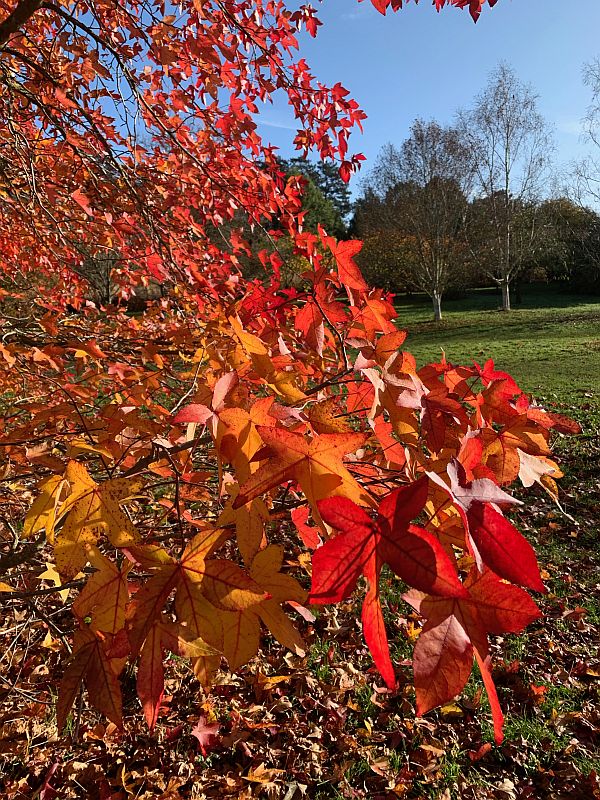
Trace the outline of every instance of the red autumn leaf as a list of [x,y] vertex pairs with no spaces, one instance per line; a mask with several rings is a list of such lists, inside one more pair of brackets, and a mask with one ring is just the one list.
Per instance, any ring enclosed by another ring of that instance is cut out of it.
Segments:
[[191,735],[197,739],[199,749],[203,756],[207,756],[217,745],[219,741],[220,724],[216,723],[207,723],[206,718],[203,714],[198,720],[196,724],[191,731]]
[[492,504],[512,505],[518,502],[504,491],[491,480],[484,478],[466,482],[465,471],[459,461],[448,464],[447,471],[450,481],[450,488],[435,474],[429,474],[430,479],[450,496],[459,512],[480,567],[484,563],[503,578],[522,586],[541,592],[546,592],[542,583],[536,557],[532,547],[517,529]]
[[390,655],[387,634],[380,601],[378,584],[370,585],[363,602],[361,616],[364,637],[377,667],[388,688],[394,689],[396,685],[395,675]]
[[54,798],[58,797],[58,791],[52,786],[50,782],[54,774],[60,765],[60,761],[55,761],[48,770],[44,778],[44,782],[39,792],[39,800],[54,800]]
[[[468,7],[473,21],[477,22],[484,6],[486,1],[491,8],[496,4],[497,0],[432,0],[438,12],[447,5],[462,9]],[[390,5],[395,12],[403,7],[403,2],[408,2],[409,0],[384,0],[370,0],[376,9],[385,14],[386,6]],[[417,4],[419,0],[414,0]]]
[[133,655],[137,655],[141,650],[147,637],[156,621],[160,618],[161,613],[174,589],[179,584],[180,574],[177,564],[172,562],[160,567],[154,574],[137,592],[127,608],[127,633]]
[[449,435],[455,441],[461,432],[466,432],[469,425],[468,417],[462,405],[457,399],[450,397],[448,389],[443,386],[436,386],[436,388],[423,396],[421,400],[423,408],[422,421],[422,428],[428,448],[434,453],[439,453],[446,444]]
[[209,419],[213,417],[214,413],[211,409],[204,405],[195,403],[184,407],[179,411],[173,419],[174,424],[185,423],[195,423],[206,424]]
[[236,372],[229,372],[221,376],[215,384],[209,406],[202,403],[193,403],[180,409],[173,419],[173,424],[188,423],[195,423],[206,425],[215,439],[217,435],[219,419],[218,413],[224,409],[224,402],[229,394],[238,384],[238,376]]
[[453,564],[435,536],[409,522],[421,512],[427,498],[427,478],[390,493],[380,504],[378,517],[373,521],[363,509],[345,498],[331,498],[319,502],[319,509],[325,522],[342,532],[314,552],[313,559],[313,583],[311,591],[311,602],[338,602],[348,597],[355,587],[358,577],[362,574],[374,583],[382,564],[387,563],[399,577],[417,589],[445,596],[460,596],[465,594]]
[[496,743],[502,742],[503,717],[491,675],[491,663],[488,646],[488,633],[498,634],[519,632],[539,616],[539,609],[523,590],[502,582],[490,569],[481,574],[474,568],[464,583],[470,596],[458,598],[425,597],[417,600],[410,593],[405,598],[414,605],[426,621],[416,643],[413,660],[418,714],[422,714],[456,697],[464,688],[471,672],[474,655],[479,666],[490,701],[494,722]]
[[509,373],[495,369],[494,361],[490,358],[482,368],[476,361],[474,365],[477,373],[486,387],[495,381],[502,381],[502,390],[509,399],[522,393],[520,388]]
[[399,349],[406,339],[407,335],[406,331],[401,330],[398,330],[382,335],[377,341],[374,355],[377,362],[383,367],[390,357],[398,352]]
[[534,406],[527,409],[527,415],[529,419],[548,429],[552,429],[564,434],[575,435],[581,433],[581,426],[574,420],[564,415],[546,411],[538,407]]
[[[164,616],[152,625],[141,650],[136,683],[137,693],[140,700],[148,727],[152,731],[156,725],[164,694],[164,678],[163,651],[167,649],[181,657],[197,658],[214,656],[217,652],[201,638],[196,636],[198,632],[193,625],[182,625],[171,622]],[[192,606],[185,609],[191,615],[194,611],[198,611],[198,602],[192,601]]]
[[80,189],[76,189],[71,195],[72,199],[76,201],[89,217],[93,216],[93,211],[89,199]]
[[484,562],[501,577],[514,583],[542,593],[546,591],[542,581],[534,550],[520,532],[501,514],[490,505],[474,502],[468,512],[469,531]]
[[160,707],[164,694],[164,673],[160,623],[155,623],[151,628],[141,650],[140,661],[138,668],[136,689],[138,696],[142,704],[145,718],[150,731],[154,730],[158,717]]
[[340,242],[336,242],[332,237],[328,237],[327,242],[336,260],[338,268],[338,273],[341,283],[350,290],[366,291],[367,285],[354,259],[354,257],[361,251],[363,245],[362,241],[356,240],[349,240]]
[[318,529],[314,526],[308,525],[309,510],[307,506],[302,506],[291,511],[291,518],[306,548],[310,550],[315,550],[322,542]]
[[314,300],[309,298],[303,306],[296,312],[295,321],[295,328],[302,333],[307,344],[313,350],[320,356],[323,354],[323,349],[325,338],[324,318],[320,310]]
[[402,443],[393,436],[393,428],[392,424],[384,420],[383,415],[379,415],[374,421],[373,425],[374,433],[381,447],[381,451],[385,458],[386,463],[394,468],[399,469],[403,468],[406,463],[406,453]]
[[421,512],[427,498],[427,479],[423,478],[415,483],[397,490],[386,497],[380,505],[378,517],[373,521],[363,509],[345,498],[330,498],[319,503],[319,509],[324,521],[341,532],[313,553],[313,568],[310,600],[314,603],[340,602],[350,596],[361,574],[368,580],[368,592],[363,605],[363,620],[365,637],[378,667],[390,687],[395,684],[379,600],[378,585],[381,568],[386,562],[395,573],[410,585],[430,593],[446,596],[463,596],[467,593],[459,580],[455,567],[435,536],[409,522]]
[[393,321],[396,316],[394,307],[382,294],[381,290],[373,290],[358,304],[352,305],[350,309],[353,319],[353,325],[350,329],[349,336],[358,336],[365,335],[371,342],[377,333],[387,334],[396,332],[396,326]]
[[388,6],[391,0],[371,0],[373,5],[381,14],[385,15]]

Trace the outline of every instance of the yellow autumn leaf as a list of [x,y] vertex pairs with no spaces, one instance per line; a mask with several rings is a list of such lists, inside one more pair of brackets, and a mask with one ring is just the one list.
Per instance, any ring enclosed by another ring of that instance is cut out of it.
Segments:
[[56,512],[62,488],[67,485],[64,477],[60,475],[54,475],[43,480],[39,485],[40,493],[27,513],[24,522],[22,534],[22,538],[27,538],[45,529],[47,541],[53,542],[54,536],[54,526],[56,518]]
[[249,565],[265,541],[265,526],[269,519],[269,513],[263,499],[257,498],[250,503],[234,510],[230,503],[221,514],[216,523],[218,527],[225,527],[231,525],[235,525],[237,545],[245,563]]
[[83,453],[92,453],[100,455],[112,461],[114,460],[114,457],[108,448],[97,443],[93,443],[80,439],[74,439],[69,443],[67,455],[72,459]]
[[37,580],[46,580],[54,584],[60,590],[58,593],[63,604],[66,602],[69,594],[69,588],[64,589],[60,589],[62,585],[62,581],[60,576],[53,564],[46,562],[46,570],[38,576]]
[[251,610],[259,616],[263,623],[280,644],[299,655],[304,655],[306,646],[300,634],[288,616],[281,608],[281,604],[289,601],[302,604],[306,601],[307,593],[293,577],[280,571],[282,566],[284,551],[280,545],[271,544],[259,552],[253,560],[250,572],[252,578],[269,593],[270,597]]
[[70,496],[61,509],[62,516],[65,504],[69,509],[62,528],[55,539],[55,555],[56,565],[60,575],[67,581],[84,567],[88,559],[88,546],[96,544],[100,536],[105,534],[114,547],[121,548],[139,544],[141,539],[131,521],[121,509],[120,504],[130,497],[138,493],[141,484],[137,480],[121,478],[113,479],[100,484],[95,483],[83,465],[70,461],[65,475],[69,474],[76,499],[74,503]]
[[48,632],[45,637],[41,644],[42,647],[53,651],[60,651],[62,648],[60,643],[58,639],[53,638],[49,632]]
[[257,374],[264,379],[268,386],[276,393],[292,403],[307,397],[294,383],[293,374],[280,371],[275,368],[265,344],[256,336],[244,330],[239,320],[232,317],[229,321],[244,351],[250,358],[253,367]]

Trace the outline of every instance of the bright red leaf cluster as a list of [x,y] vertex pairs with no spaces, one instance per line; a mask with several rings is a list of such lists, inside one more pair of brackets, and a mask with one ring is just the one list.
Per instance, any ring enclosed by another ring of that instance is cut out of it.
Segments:
[[45,273],[49,290],[76,302],[79,276],[84,275],[90,258],[118,258],[112,277],[121,293],[128,294],[132,282],[181,280],[215,296],[238,272],[240,257],[247,246],[240,231],[251,225],[293,234],[301,228],[299,179],[284,179],[273,150],[258,134],[256,114],[278,92],[284,92],[299,124],[295,142],[299,152],[315,151],[322,158],[337,160],[346,180],[363,158],[348,153],[348,134],[365,116],[339,82],[330,88],[317,80],[304,60],[296,55],[299,33],[305,28],[314,35],[318,22],[314,8],[304,4],[292,12],[279,0],[186,1],[171,9],[161,1],[116,3],[110,0],[76,3],[0,0],[0,120],[0,241],[5,258],[1,269],[19,285],[26,285],[28,272]]
[[[115,258],[114,290],[127,295],[133,282],[182,280],[215,297],[235,276],[247,246],[242,232],[249,224],[270,232],[274,240],[283,234],[297,235],[301,228],[300,184],[297,178],[285,179],[278,166],[273,148],[261,140],[257,127],[257,114],[278,92],[286,95],[299,127],[294,141],[298,151],[337,161],[346,181],[364,158],[348,151],[348,136],[365,116],[340,82],[330,86],[320,83],[298,52],[298,37],[305,28],[314,37],[320,24],[314,7],[306,3],[290,9],[280,0],[235,0],[231,2],[186,0],[172,9],[159,0],[144,3],[98,0],[76,3],[33,0],[0,0],[0,120],[0,243],[4,257],[1,268],[18,287],[28,286],[28,273],[46,275],[46,292],[77,302],[81,297],[79,277],[89,274],[89,259]],[[448,0],[477,18],[486,0]],[[376,0],[374,5],[384,13],[388,0]],[[439,11],[446,0],[433,0]],[[394,0],[394,11],[403,6]]]

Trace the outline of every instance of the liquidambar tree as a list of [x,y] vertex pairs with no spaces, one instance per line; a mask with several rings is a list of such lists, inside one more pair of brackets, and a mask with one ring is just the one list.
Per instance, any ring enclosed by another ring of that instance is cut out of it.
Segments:
[[[329,89],[315,80],[303,59],[292,58],[302,26],[314,35],[319,24],[312,6],[291,11],[278,2],[186,0],[174,9],[158,3],[0,1],[0,83],[2,202],[0,209],[0,245],[6,282],[0,300],[18,302],[40,280],[44,285],[0,343],[0,397],[5,417],[0,432],[0,475],[10,490],[0,565],[0,591],[8,607],[26,607],[15,630],[21,631],[51,592],[60,591],[70,606],[58,629],[62,665],[55,722],[62,731],[84,685],[91,704],[120,728],[124,724],[123,689],[133,695],[132,681],[120,681],[126,664],[137,669],[136,690],[150,730],[158,726],[164,707],[166,651],[185,659],[207,689],[221,667],[239,670],[258,653],[264,629],[301,659],[307,648],[295,614],[306,603],[335,603],[349,598],[362,575],[367,582],[361,618],[365,639],[389,691],[396,689],[395,665],[388,644],[379,580],[385,563],[412,589],[404,598],[424,619],[413,657],[418,714],[446,701],[464,689],[475,659],[490,699],[496,742],[502,741],[502,713],[492,678],[488,633],[519,632],[540,613],[526,590],[545,591],[533,549],[504,514],[515,501],[506,490],[518,480],[526,487],[538,482],[556,498],[559,467],[550,457],[550,430],[577,431],[575,424],[534,404],[511,377],[489,363],[456,366],[444,361],[418,368],[396,326],[391,299],[366,284],[354,260],[362,243],[300,230],[298,181],[284,180],[271,150],[256,133],[256,108],[279,89],[285,91],[298,119],[297,147],[337,160],[344,179],[361,159],[348,153],[348,131],[364,116],[339,83]],[[77,277],[83,259],[108,253],[116,260],[112,276],[126,293],[132,280],[171,280],[172,292],[138,318],[112,309],[73,318],[62,314],[60,301],[81,302],[86,290]],[[237,264],[249,247],[230,222],[241,215],[271,238],[261,257],[273,269],[271,282],[243,284]],[[281,289],[276,237],[284,229],[305,261],[302,289]],[[478,17],[484,2],[452,0]],[[42,710],[52,703],[56,680],[48,678]],[[302,574],[310,559],[312,553],[311,586]]]

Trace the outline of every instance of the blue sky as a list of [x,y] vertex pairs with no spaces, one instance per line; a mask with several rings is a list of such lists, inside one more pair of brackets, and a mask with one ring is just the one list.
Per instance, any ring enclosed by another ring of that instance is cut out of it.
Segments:
[[[303,35],[300,50],[317,76],[326,83],[342,82],[368,115],[362,136],[358,130],[351,139],[351,150],[367,155],[364,174],[385,142],[400,143],[406,136],[411,123],[418,116],[450,124],[457,108],[468,106],[485,84],[489,74],[502,59],[512,65],[521,79],[531,84],[539,96],[539,108],[554,130],[556,144],[555,163],[563,167],[588,150],[580,135],[580,123],[591,97],[582,81],[582,65],[600,54],[600,0],[499,0],[493,9],[486,8],[476,26],[466,11],[447,8],[438,15],[428,0],[422,0],[418,6],[411,2],[402,11],[382,17],[367,0],[360,4],[353,0],[324,0],[318,11],[323,24],[315,40]],[[260,132],[286,156],[293,155],[293,118],[283,103],[266,108],[261,115]]]

